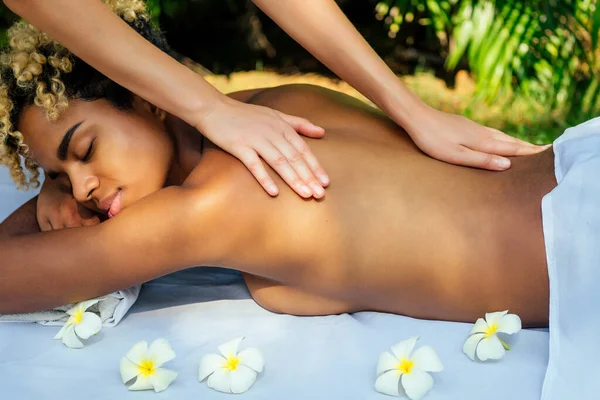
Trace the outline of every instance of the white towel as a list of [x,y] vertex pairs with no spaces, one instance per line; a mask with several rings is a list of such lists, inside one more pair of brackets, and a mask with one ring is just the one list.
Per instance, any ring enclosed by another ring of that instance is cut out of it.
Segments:
[[558,186],[543,198],[542,205],[543,226],[546,248],[550,289],[550,308],[549,329],[550,335],[549,362],[542,393],[542,400],[574,399],[579,400],[598,399],[600,391],[600,348],[598,344],[600,327],[600,218],[600,117],[566,130],[564,134],[554,142],[555,164],[555,174]]
[[[107,295],[103,300],[102,300],[90,307],[87,311],[96,313],[100,317],[104,327],[112,327],[117,325],[136,301],[140,293],[141,286],[136,286]],[[43,325],[56,326],[62,325],[68,320],[69,316],[66,312],[76,304],[69,304],[52,309],[37,312],[18,314],[0,314],[0,322],[35,322]]]

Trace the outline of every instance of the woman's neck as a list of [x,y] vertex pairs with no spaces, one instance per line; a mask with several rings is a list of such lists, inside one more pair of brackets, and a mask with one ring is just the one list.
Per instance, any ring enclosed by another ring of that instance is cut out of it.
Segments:
[[193,127],[186,123],[182,120],[168,113],[164,122],[166,130],[173,140],[174,150],[174,156],[168,174],[165,186],[170,186],[174,185],[178,186],[182,185],[185,180],[202,158],[205,138]]

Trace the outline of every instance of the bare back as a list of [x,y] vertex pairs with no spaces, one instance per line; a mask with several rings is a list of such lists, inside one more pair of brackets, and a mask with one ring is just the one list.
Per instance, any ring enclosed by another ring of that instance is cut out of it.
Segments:
[[240,162],[218,149],[208,149],[185,185],[206,185],[219,180],[223,196],[219,209],[227,226],[218,227],[230,251],[218,264],[265,277],[316,294],[345,301],[353,306],[347,311],[374,310],[432,319],[471,321],[485,312],[508,309],[519,314],[527,325],[543,325],[547,322],[548,286],[541,220],[541,198],[554,187],[553,154],[549,151],[533,156],[513,159],[513,166],[508,172],[498,173],[450,165],[425,156],[402,130],[375,110],[336,92],[308,87],[286,87],[264,91],[253,97],[252,102],[307,118],[326,129],[326,137],[320,140],[306,139],[333,182],[322,201],[301,199],[281,181],[277,181],[282,193],[275,200],[269,197]]

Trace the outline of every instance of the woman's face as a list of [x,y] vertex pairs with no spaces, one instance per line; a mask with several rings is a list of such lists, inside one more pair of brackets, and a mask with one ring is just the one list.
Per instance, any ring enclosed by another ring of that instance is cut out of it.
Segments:
[[151,111],[149,105],[136,96],[133,109],[126,111],[119,110],[105,100],[86,101],[82,100],[69,100],[69,107],[55,123],[47,121],[44,111],[39,106],[29,106],[20,114],[19,127],[30,150],[31,157],[45,170],[47,178],[64,173],[69,179],[75,200],[88,207],[112,216],[136,201],[164,187],[174,156],[174,145],[160,118]]

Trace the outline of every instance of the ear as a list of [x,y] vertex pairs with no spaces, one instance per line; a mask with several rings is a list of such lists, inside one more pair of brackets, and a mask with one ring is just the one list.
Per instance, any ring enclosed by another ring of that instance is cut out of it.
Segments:
[[152,114],[153,114],[162,122],[166,119],[166,112],[163,110],[152,104],[139,96],[135,95],[133,102],[133,107],[138,110],[143,110]]

